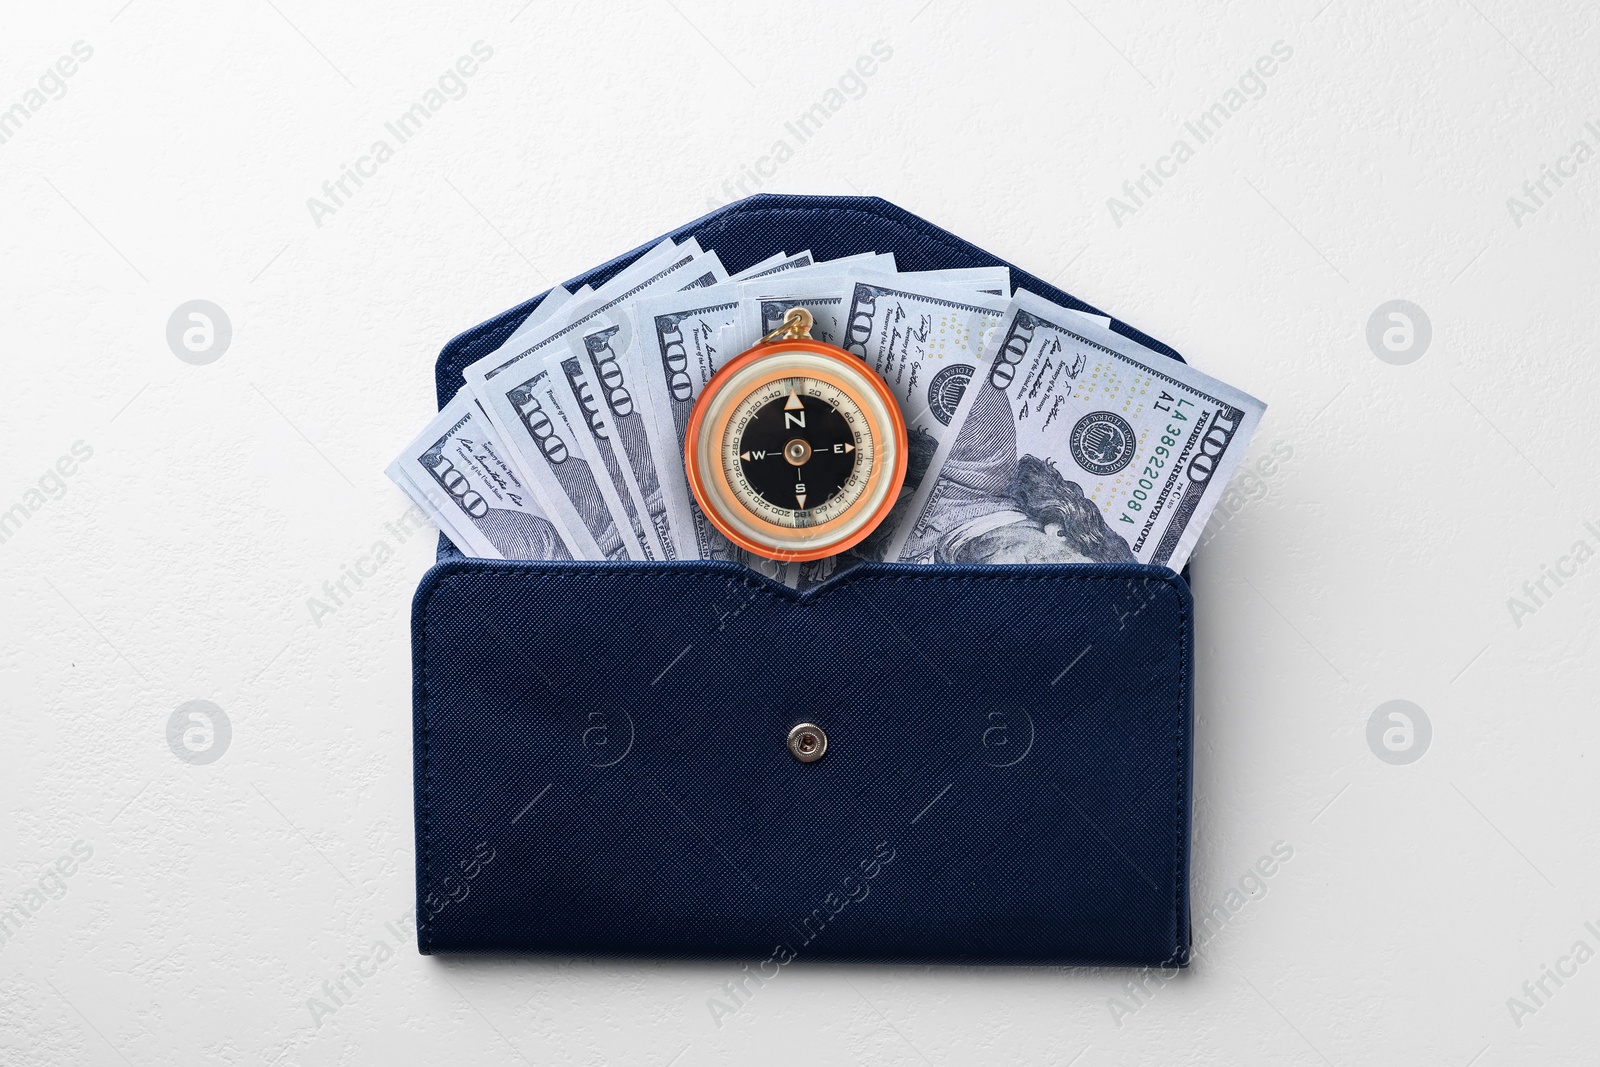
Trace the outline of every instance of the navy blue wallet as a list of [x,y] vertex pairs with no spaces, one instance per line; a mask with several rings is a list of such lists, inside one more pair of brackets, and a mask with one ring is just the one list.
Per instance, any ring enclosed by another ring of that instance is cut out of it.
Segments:
[[[418,942],[421,951],[742,958],[765,973],[798,959],[1178,966],[1188,963],[1194,614],[1186,579],[1164,568],[1120,563],[985,567],[860,563],[801,595],[735,564],[711,561],[668,563],[516,562],[466,559],[441,537],[438,562],[423,579],[412,606]],[[760,195],[729,205],[668,235],[697,238],[734,273],[777,252],[811,250],[818,259],[892,251],[902,271],[1008,264],[879,198]],[[436,364],[440,406],[460,388],[462,367],[497,348],[538,303],[537,297],[452,339]],[[822,727],[828,750],[814,763],[795,759],[785,740],[802,721]],[[1097,310],[1013,266],[1011,283],[1073,308]],[[602,283],[650,246],[643,246],[567,284]],[[1176,359],[1172,349],[1115,320],[1112,328]]]

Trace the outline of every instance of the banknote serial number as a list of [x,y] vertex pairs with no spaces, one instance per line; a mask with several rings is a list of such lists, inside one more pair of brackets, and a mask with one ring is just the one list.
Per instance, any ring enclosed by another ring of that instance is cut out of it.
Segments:
[[[1140,473],[1138,484],[1124,503],[1124,511],[1120,521],[1133,524],[1137,521],[1127,512],[1138,512],[1143,511],[1162,469],[1167,463],[1183,431],[1169,422],[1158,444],[1153,450]],[[1162,390],[1161,399],[1170,402],[1172,418],[1181,421],[1188,421],[1188,417],[1181,411],[1184,405],[1194,406],[1192,401],[1181,397],[1174,398]],[[1160,404],[1155,404],[1156,410],[1164,410]]]
[[[1149,494],[1154,488],[1155,480],[1161,467],[1165,466],[1166,460],[1177,443],[1175,428],[1169,424],[1160,439],[1161,443],[1155,447],[1140,474],[1138,484],[1124,504],[1125,511],[1142,512]],[[1120,520],[1131,524],[1136,520],[1124,512]]]

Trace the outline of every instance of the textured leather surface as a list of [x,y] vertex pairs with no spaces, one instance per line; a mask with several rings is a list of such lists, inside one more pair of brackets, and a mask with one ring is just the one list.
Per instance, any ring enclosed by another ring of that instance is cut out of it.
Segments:
[[[730,563],[612,564],[459,561],[436,566],[419,589],[414,609],[419,944],[423,952],[509,950],[561,953],[736,957],[758,964],[786,951],[804,959],[1151,964],[1184,959],[1187,950],[1192,641],[1188,586],[1170,571],[1142,566],[918,567],[869,563],[803,597]],[[800,764],[784,745],[791,726],[811,719],[827,732],[830,747],[818,763]]]
[[[857,566],[803,597],[732,564],[515,563],[464,559],[441,537],[438,563],[419,587],[413,615],[418,924],[420,950],[738,957],[768,972],[792,958],[1125,964],[1188,962],[1192,611],[1186,582],[1162,567],[1089,565],[988,568]],[[810,249],[820,258],[892,250],[903,270],[1003,264],[999,259],[878,198],[760,195],[728,206],[670,234],[697,236],[735,272],[778,251]],[[537,297],[451,340],[436,365],[440,405],[460,387],[462,367],[498,347],[536,305]],[[789,728],[810,718],[829,731],[829,753],[803,766],[783,746]],[[1098,310],[1011,265],[1012,282],[1071,307]],[[565,284],[602,283],[654,242]],[[1114,328],[1176,358],[1178,353],[1118,321]]]

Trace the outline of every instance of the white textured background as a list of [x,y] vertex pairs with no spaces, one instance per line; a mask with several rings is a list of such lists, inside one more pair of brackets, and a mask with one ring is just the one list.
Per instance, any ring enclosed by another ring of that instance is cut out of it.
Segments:
[[[1600,951],[1597,785],[1600,560],[1569,556],[1600,513],[1596,436],[1600,157],[1532,201],[1522,190],[1600,121],[1600,14],[1592,4],[1495,0],[1016,4],[620,4],[106,0],[9,6],[0,17],[0,110],[24,104],[0,151],[0,331],[5,359],[0,510],[23,506],[0,549],[4,745],[0,747],[0,1059],[9,1064],[705,1063],[1540,1064],[1595,1062],[1600,963],[1572,946]],[[703,211],[880,40],[893,55],[764,185],[770,190],[882,195],[1130,320],[1271,405],[1253,454],[1277,456],[1195,562],[1200,615],[1194,901],[1232,910],[1186,974],[1133,995],[1113,971],[796,966],[745,1001],[728,999],[732,965],[422,959],[413,947],[408,606],[434,541],[386,531],[407,506],[381,469],[433,409],[432,361],[450,335]],[[428,125],[319,226],[306,205],[479,40],[493,55]],[[1380,361],[1365,340],[1368,317],[1390,299],[1413,300],[1431,320],[1432,343],[1408,366]],[[226,310],[233,341],[211,365],[181,362],[165,340],[172,311],[198,297]],[[1433,725],[1424,757],[1393,766],[1368,747],[1368,718],[1389,699],[1413,700]],[[208,765],[185,763],[168,744],[168,718],[189,700],[213,701],[232,723],[231,743]],[[1183,130],[1280,42],[1293,54],[1205,145]],[[1106,203],[1181,137],[1195,153],[1119,221]],[[332,613],[314,620],[307,602],[381,541],[395,551]],[[56,95],[27,93],[78,41],[92,50]],[[1278,841],[1293,859],[1228,897]],[[1569,576],[1532,602],[1521,589],[1566,557]],[[370,975],[332,1002],[323,987],[358,967]]]

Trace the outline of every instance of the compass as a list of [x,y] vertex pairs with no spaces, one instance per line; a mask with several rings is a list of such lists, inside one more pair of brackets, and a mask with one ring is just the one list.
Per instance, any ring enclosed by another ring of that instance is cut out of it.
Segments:
[[808,337],[813,318],[804,308],[791,308],[782,327],[724,365],[704,387],[692,411],[686,432],[685,461],[690,487],[705,516],[732,542],[760,556],[782,561],[813,561],[846,550],[868,536],[886,517],[899,496],[907,465],[907,429],[897,403],[882,379],[860,357]]

